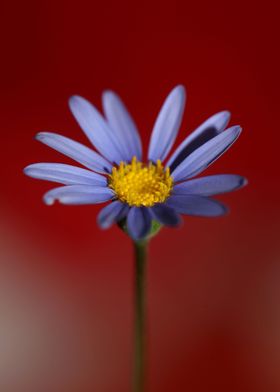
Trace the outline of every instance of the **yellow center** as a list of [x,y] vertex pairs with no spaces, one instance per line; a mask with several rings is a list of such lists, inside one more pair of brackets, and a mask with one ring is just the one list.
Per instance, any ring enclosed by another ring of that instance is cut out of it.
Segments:
[[108,184],[111,189],[113,189],[118,199],[132,206],[143,206],[150,207],[157,203],[163,203],[167,199],[171,192],[173,185],[173,180],[170,174],[169,168],[164,169],[164,167],[159,159],[155,165],[151,162],[147,165],[137,161],[137,157],[133,157],[131,163],[127,164],[122,161],[118,167],[113,167],[112,172],[109,176]]

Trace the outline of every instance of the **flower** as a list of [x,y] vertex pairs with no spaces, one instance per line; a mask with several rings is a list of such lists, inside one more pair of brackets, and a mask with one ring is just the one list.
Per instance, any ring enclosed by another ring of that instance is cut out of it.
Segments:
[[59,134],[44,132],[37,134],[36,139],[70,158],[87,168],[58,163],[38,163],[27,166],[24,171],[29,177],[61,183],[63,186],[52,189],[44,195],[45,204],[52,205],[56,199],[63,204],[71,205],[110,203],[102,209],[98,216],[98,223],[101,228],[107,228],[125,218],[128,232],[135,241],[144,238],[150,233],[152,221],[157,221],[160,225],[177,226],[181,221],[180,214],[211,217],[224,215],[228,209],[221,203],[209,197],[238,189],[246,184],[246,179],[238,175],[228,174],[214,175],[193,179],[224,153],[235,141],[241,133],[241,126],[233,126],[226,129],[231,114],[227,111],[219,112],[208,119],[184,140],[164,164],[175,141],[181,123],[185,105],[186,96],[184,87],[180,85],[173,89],[166,99],[155,122],[149,145],[147,163],[142,161],[142,147],[137,127],[120,98],[112,91],[105,91],[102,98],[104,113],[104,117],[86,100],[79,96],[72,96],[69,101],[70,109],[85,134],[98,152]]

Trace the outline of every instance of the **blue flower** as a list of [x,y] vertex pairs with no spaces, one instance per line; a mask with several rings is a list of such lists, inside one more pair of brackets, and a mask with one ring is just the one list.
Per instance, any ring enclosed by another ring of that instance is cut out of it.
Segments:
[[84,98],[77,96],[71,97],[69,103],[71,111],[85,134],[98,152],[66,137],[54,133],[42,132],[37,135],[38,140],[74,160],[87,168],[82,168],[66,164],[54,163],[38,163],[27,166],[24,171],[29,177],[61,183],[63,186],[52,189],[44,195],[45,204],[52,205],[56,199],[62,204],[75,205],[111,202],[99,212],[98,223],[101,228],[108,228],[115,223],[125,219],[130,236],[135,240],[143,239],[150,231],[153,220],[163,225],[176,226],[181,222],[180,214],[211,217],[224,215],[227,210],[224,205],[210,196],[232,191],[240,188],[246,184],[246,180],[238,175],[227,174],[215,175],[193,179],[223,154],[235,141],[241,133],[241,126],[226,128],[231,116],[229,112],[223,111],[212,116],[187,137],[167,160],[168,155],[174,143],[181,124],[186,99],[184,87],[179,85],[173,89],[166,99],[155,122],[149,145],[147,163],[142,161],[142,145],[136,125],[119,97],[111,91],[105,91],[102,98],[104,113],[104,117]]

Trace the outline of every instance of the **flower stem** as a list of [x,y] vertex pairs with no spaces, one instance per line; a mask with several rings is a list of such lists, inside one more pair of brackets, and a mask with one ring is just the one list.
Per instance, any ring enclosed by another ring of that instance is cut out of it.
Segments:
[[144,383],[145,379],[144,375],[145,369],[145,329],[146,325],[145,302],[146,273],[147,250],[148,240],[141,240],[143,241],[134,242],[135,256],[135,333],[134,340],[135,338],[134,355],[134,392],[144,392]]

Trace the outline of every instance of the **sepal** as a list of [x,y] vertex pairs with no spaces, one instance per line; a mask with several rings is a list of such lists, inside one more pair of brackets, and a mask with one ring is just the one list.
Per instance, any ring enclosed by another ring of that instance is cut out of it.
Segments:
[[[146,241],[152,238],[158,234],[162,227],[162,225],[158,222],[154,220],[152,220],[151,224],[151,228],[148,234],[143,238],[139,241]],[[131,237],[128,231],[127,227],[126,218],[125,218],[117,222],[118,227],[126,234],[130,237]]]

